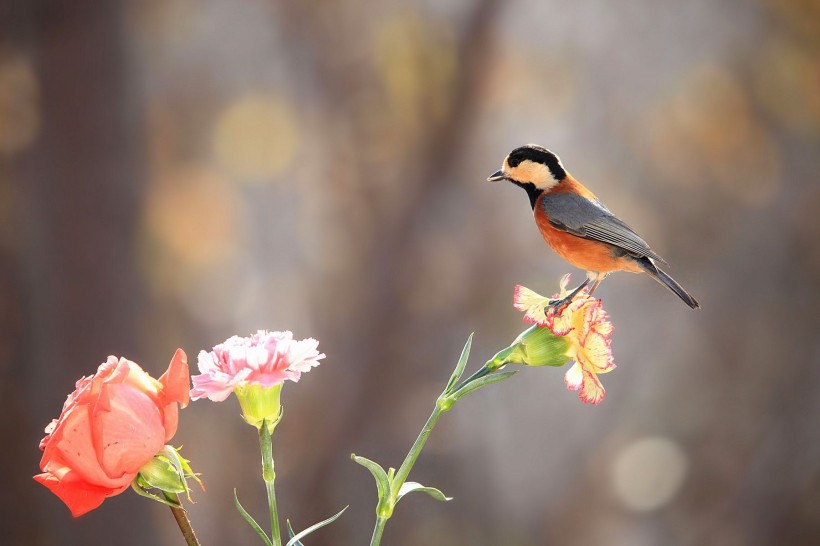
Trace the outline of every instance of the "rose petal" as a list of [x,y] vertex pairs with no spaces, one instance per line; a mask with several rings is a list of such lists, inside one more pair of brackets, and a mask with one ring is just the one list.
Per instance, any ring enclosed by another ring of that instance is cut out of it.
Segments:
[[57,428],[52,435],[52,439],[47,445],[41,460],[41,470],[54,473],[59,469],[64,467],[72,470],[76,480],[81,480],[94,485],[107,488],[115,488],[124,485],[121,476],[113,477],[104,471],[97,457],[97,452],[95,444],[92,439],[92,427],[89,406],[81,405],[72,408],[61,418]]
[[160,409],[149,396],[126,385],[110,385],[112,405],[112,411],[98,415],[96,420],[100,423],[102,435],[99,441],[104,442],[103,455],[100,459],[102,465],[111,476],[115,476],[119,473],[134,474],[161,449],[165,442],[166,433]]
[[190,385],[189,384],[189,372],[186,352],[181,349],[177,349],[171,360],[167,371],[159,378],[159,382],[163,385],[165,396],[164,398],[166,402],[178,402],[181,408],[187,407],[189,400]]
[[80,479],[74,479],[70,472],[59,478],[49,473],[45,473],[34,476],[35,481],[45,486],[63,501],[71,511],[73,517],[78,517],[100,506],[107,497],[114,496],[120,493],[129,487],[130,483],[118,488],[109,489],[90,484]]
[[[144,372],[137,364],[126,359],[111,356],[100,366],[94,376],[82,378],[76,385],[76,389],[67,399],[60,417],[49,425],[41,444],[43,451],[40,467],[43,472],[34,479],[47,487],[64,501],[75,516],[97,507],[106,497],[118,494],[128,487],[141,467],[151,459],[173,435],[176,429],[178,416],[177,402],[187,401],[187,378],[182,389],[176,383],[183,375],[180,371],[184,363],[175,355],[176,363],[172,361],[166,382],[157,381]],[[165,382],[174,389],[170,395],[165,392]],[[169,404],[159,401],[167,398],[177,398]]]

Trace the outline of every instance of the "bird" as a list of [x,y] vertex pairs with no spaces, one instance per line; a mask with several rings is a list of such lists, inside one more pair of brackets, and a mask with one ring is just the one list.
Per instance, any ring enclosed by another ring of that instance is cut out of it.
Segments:
[[603,279],[611,273],[617,271],[645,273],[670,290],[692,309],[701,307],[698,301],[670,276],[659,268],[658,264],[668,265],[635,231],[610,211],[595,195],[568,172],[556,154],[539,145],[529,144],[515,148],[505,157],[501,169],[486,179],[491,182],[506,180],[525,190],[529,198],[536,224],[545,241],[558,255],[571,264],[586,271],[587,279],[564,298],[549,303],[557,309],[570,302],[577,294],[591,283],[588,291],[591,296]]

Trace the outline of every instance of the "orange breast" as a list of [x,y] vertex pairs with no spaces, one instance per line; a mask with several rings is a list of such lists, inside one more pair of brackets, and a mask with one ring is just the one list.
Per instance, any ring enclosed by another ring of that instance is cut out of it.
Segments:
[[557,229],[549,223],[549,219],[539,201],[534,210],[535,221],[544,239],[556,253],[572,265],[588,271],[603,273],[608,273],[614,271],[624,271],[639,272],[642,270],[627,256],[618,256],[614,246],[607,243],[582,238]]

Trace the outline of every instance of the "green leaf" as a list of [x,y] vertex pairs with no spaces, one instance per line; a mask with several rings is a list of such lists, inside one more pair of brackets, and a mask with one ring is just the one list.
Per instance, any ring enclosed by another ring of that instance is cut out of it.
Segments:
[[[346,510],[348,505],[339,512],[333,516],[327,519],[313,525],[307,528],[294,536],[287,542],[286,546],[300,546],[301,544],[300,539],[303,538],[314,531],[333,522],[341,516]],[[289,533],[293,533],[289,521],[287,523]]]
[[[292,539],[295,537],[295,532],[294,532],[289,519],[287,519],[286,522],[287,529],[289,538]],[[304,546],[301,542],[297,540],[297,542],[292,546]]]
[[131,481],[131,487],[135,492],[141,496],[154,500],[161,503],[174,508],[181,508],[181,504],[177,502],[173,502],[165,498],[155,494],[149,492],[145,489],[138,485],[137,480]]
[[451,376],[444,393],[449,393],[461,377],[466,366],[469,356],[474,333],[471,333],[462,351],[456,367]]
[[254,519],[242,506],[238,499],[236,489],[234,489],[234,499],[236,508],[249,524],[257,533],[266,545],[267,546],[273,546],[271,539],[266,534]]
[[486,386],[506,379],[517,373],[517,371],[509,371],[497,373],[483,377],[473,382],[466,384],[464,387],[452,394],[450,398],[455,402],[475,391]]
[[[184,478],[193,478],[199,485],[204,492],[205,488],[203,483],[199,477],[199,474],[194,472],[190,466],[190,461],[178,454],[184,473]],[[186,492],[190,501],[190,491],[187,486],[187,482],[185,482],[186,488]]]
[[162,452],[155,456],[141,468],[139,473],[141,486],[147,485],[151,488],[156,488],[166,492],[181,493],[188,491],[184,478],[184,471],[180,463],[164,455]]
[[416,491],[425,493],[439,501],[448,501],[452,500],[452,497],[447,497],[439,490],[435,488],[423,486],[422,484],[415,482],[405,482],[401,487],[398,494],[397,501],[407,494]]
[[370,470],[376,481],[379,500],[389,498],[390,492],[390,481],[384,469],[378,464],[364,457],[351,454],[351,458],[352,460]]

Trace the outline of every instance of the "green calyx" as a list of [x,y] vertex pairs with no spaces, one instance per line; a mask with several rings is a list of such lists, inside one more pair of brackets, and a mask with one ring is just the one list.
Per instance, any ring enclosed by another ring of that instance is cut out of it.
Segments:
[[243,419],[249,424],[261,431],[264,424],[267,428],[270,435],[281,417],[281,406],[280,399],[282,384],[266,387],[256,384],[251,384],[237,387],[234,391],[241,406]]
[[558,367],[566,364],[569,360],[567,353],[570,347],[567,337],[555,336],[549,328],[533,325],[519,335],[510,346],[500,351],[486,363],[485,367],[496,370],[508,364],[520,364],[528,366],[551,366]]
[[[163,449],[141,468],[131,487],[139,494],[172,506],[178,506],[177,502],[170,502],[168,498],[176,498],[176,494],[183,493],[190,499],[190,492],[187,482],[187,478],[192,478],[202,486],[202,482],[190,467],[188,460],[181,456],[176,448],[166,444]],[[162,497],[151,492],[152,488],[163,492]]]

